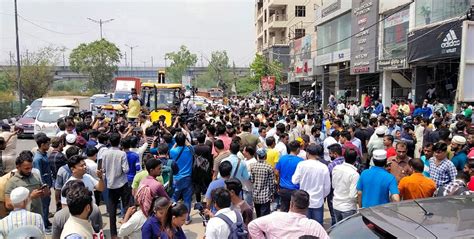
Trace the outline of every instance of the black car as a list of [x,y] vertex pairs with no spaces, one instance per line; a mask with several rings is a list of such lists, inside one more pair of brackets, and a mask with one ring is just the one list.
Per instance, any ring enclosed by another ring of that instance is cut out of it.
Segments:
[[397,203],[391,203],[369,208],[360,209],[358,213],[352,216],[347,218],[329,229],[329,235],[332,239],[343,238],[361,238],[365,239],[378,238],[474,238],[474,195],[467,196],[457,196],[432,198],[404,201]]

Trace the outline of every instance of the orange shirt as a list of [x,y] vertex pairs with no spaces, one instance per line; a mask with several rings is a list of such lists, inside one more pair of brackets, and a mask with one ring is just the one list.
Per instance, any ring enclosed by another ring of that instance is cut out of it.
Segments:
[[432,197],[434,192],[436,189],[436,185],[434,181],[426,177],[421,173],[415,173],[415,172],[409,176],[403,177],[400,181],[398,186],[400,193],[401,198],[404,200],[423,198]]

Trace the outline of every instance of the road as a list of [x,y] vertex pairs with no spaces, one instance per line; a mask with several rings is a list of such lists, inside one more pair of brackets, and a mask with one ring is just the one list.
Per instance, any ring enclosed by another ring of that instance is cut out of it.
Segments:
[[[197,211],[193,210],[191,211],[192,223],[189,225],[184,225],[183,229],[188,239],[192,239],[199,238],[203,238],[205,230],[202,224],[202,220]],[[30,139],[22,139],[17,141],[17,152],[21,152],[21,150],[30,150],[36,146],[35,142]],[[104,232],[107,238],[110,238],[110,234],[109,227],[110,229],[109,219],[106,214],[106,209],[103,204],[100,208],[103,215],[103,220],[105,224],[106,224],[104,228]],[[327,208],[327,204],[325,204],[324,221],[324,226],[327,230],[330,226],[330,216],[329,212]],[[50,210],[54,215],[55,210],[55,206],[54,197],[52,197],[51,208],[50,206]],[[119,229],[120,225],[118,222],[117,226]]]

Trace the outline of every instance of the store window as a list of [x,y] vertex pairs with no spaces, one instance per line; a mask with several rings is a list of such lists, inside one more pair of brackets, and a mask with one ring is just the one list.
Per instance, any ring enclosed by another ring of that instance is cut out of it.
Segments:
[[416,14],[415,19],[415,24],[417,27],[449,19],[458,17],[465,14],[470,7],[470,0],[416,0],[415,3]]
[[406,57],[407,45],[407,36],[409,25],[409,9],[405,9],[401,11],[387,17],[384,21],[384,34],[383,55],[383,59],[402,58]]
[[351,24],[351,14],[350,12],[330,21],[321,25],[317,26],[318,34],[317,42],[318,48],[317,54],[321,55],[341,50],[350,48]]

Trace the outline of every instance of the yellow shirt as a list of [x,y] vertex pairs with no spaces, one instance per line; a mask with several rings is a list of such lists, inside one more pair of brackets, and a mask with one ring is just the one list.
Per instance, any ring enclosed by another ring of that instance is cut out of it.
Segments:
[[278,150],[274,149],[270,149],[267,151],[267,155],[266,162],[274,168],[276,164],[279,160],[280,156]]
[[136,100],[130,99],[128,105],[128,112],[127,117],[130,118],[138,118],[139,115],[141,110],[141,103],[139,99]]

